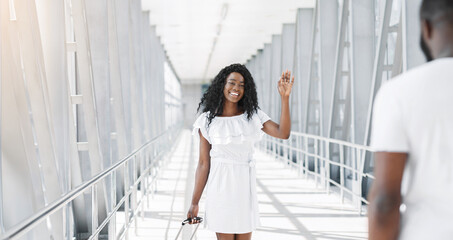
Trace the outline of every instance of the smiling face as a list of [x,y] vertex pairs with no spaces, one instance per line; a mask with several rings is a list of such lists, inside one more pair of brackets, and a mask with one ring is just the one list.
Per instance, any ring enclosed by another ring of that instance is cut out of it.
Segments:
[[226,100],[230,102],[237,103],[241,100],[244,94],[244,88],[245,84],[243,76],[239,73],[235,72],[231,72],[226,79],[226,83],[224,87],[224,96]]

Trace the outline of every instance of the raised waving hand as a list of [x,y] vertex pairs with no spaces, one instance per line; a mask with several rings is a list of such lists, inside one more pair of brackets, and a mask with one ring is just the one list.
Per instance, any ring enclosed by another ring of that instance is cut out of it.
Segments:
[[283,97],[289,97],[291,92],[292,87],[294,83],[294,75],[291,79],[291,72],[288,70],[285,71],[287,72],[282,72],[282,74],[279,80],[278,81],[278,88],[279,94]]

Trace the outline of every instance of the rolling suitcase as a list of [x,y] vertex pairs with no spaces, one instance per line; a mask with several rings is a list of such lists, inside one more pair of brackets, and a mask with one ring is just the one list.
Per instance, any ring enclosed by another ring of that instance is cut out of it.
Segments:
[[[183,228],[186,224],[191,222],[191,219],[189,218],[187,219],[183,221],[182,220],[182,224],[175,239],[176,240],[177,240],[181,233]],[[203,222],[203,218],[199,217],[194,218],[200,222],[197,225],[190,238],[190,240],[192,240],[195,235],[196,232],[200,224],[201,223]]]

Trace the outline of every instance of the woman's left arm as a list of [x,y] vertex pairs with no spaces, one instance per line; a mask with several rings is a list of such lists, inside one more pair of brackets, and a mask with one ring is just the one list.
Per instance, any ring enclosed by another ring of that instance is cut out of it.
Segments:
[[263,124],[263,131],[269,135],[277,138],[284,139],[288,139],[290,135],[291,127],[291,122],[289,106],[289,99],[292,87],[294,83],[294,77],[291,78],[291,72],[287,70],[286,72],[283,72],[278,82],[278,90],[281,97],[281,108],[280,125],[271,120],[268,121]]

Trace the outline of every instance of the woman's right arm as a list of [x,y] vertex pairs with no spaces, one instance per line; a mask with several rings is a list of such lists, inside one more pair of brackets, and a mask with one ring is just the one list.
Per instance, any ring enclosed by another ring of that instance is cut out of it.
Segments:
[[[190,208],[187,214],[187,217],[192,219],[198,216],[198,211],[199,209],[198,204],[205,186],[208,178],[210,167],[210,155],[209,153],[211,148],[211,144],[205,139],[199,129],[200,143],[200,153],[199,162],[196,171],[195,178],[195,182],[193,194],[192,201]],[[195,220],[190,223],[199,223]]]

